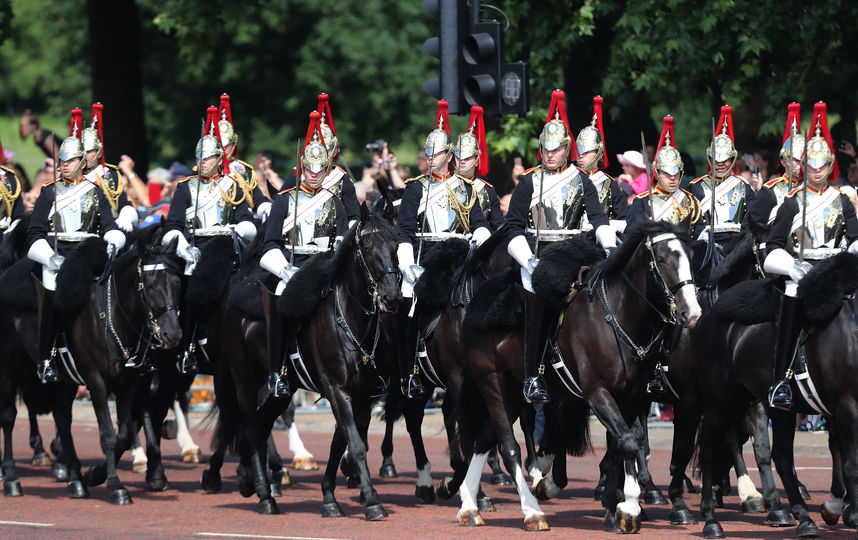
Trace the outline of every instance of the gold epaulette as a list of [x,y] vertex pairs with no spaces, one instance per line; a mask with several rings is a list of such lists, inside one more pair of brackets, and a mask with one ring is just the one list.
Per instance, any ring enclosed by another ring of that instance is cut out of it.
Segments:
[[195,175],[191,175],[178,180],[178,183],[183,183],[188,181],[197,176]]
[[789,179],[788,176],[779,176],[768,181],[763,184],[764,187],[771,188],[775,187],[776,185],[782,181],[787,181],[785,182],[789,183]]
[[493,185],[487,181],[483,178],[477,178],[481,181],[487,186],[492,188],[494,189]]
[[706,175],[699,177],[691,181],[690,183],[693,184],[699,183],[701,181],[706,178],[709,178],[709,175]]
[[253,166],[244,161],[240,159],[234,159],[231,161],[239,163],[251,171],[254,171],[255,169]]
[[421,176],[414,177],[404,180],[404,183],[407,184],[411,182],[425,178],[428,175],[419,175]]
[[650,194],[647,192],[643,192],[641,193],[636,195],[635,198],[639,199],[643,199],[647,197]]
[[297,188],[294,186],[289,188],[280,191],[279,190],[278,195],[281,195],[290,192]]
[[532,167],[529,169],[525,170],[522,174],[523,175],[530,173],[534,171],[540,167],[539,165]]

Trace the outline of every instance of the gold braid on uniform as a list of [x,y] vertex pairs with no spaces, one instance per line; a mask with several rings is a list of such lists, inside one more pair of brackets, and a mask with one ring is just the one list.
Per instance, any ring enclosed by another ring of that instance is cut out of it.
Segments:
[[465,204],[462,203],[454,190],[450,187],[448,182],[445,182],[445,186],[447,191],[447,196],[451,206],[455,213],[459,222],[465,230],[467,232],[471,232],[470,223],[470,218],[469,214],[477,199],[475,192],[472,185],[472,195]]
[[109,184],[109,183],[105,177],[101,175],[96,175],[96,184],[101,188],[111,207],[114,211],[118,211],[118,206],[119,198],[124,190],[124,179],[121,174],[117,173],[117,185],[116,189],[112,189]]
[[[237,180],[238,175],[230,175],[230,177],[238,185],[240,189],[233,189],[226,191],[221,187],[219,182],[215,182],[216,185],[221,192],[221,196],[224,202],[232,207],[237,206],[247,199],[247,193],[242,186],[241,181]],[[241,198],[237,198],[239,191],[241,194]],[[235,191],[235,196],[229,193]]]
[[16,187],[14,193],[11,192],[4,182],[0,181],[0,197],[6,209],[6,215],[11,218],[14,203],[21,193],[21,184],[17,179],[17,177],[13,175],[11,179],[15,181]]
[[251,174],[251,180],[248,181],[240,174],[235,173],[230,176],[240,187],[244,193],[244,201],[246,199],[251,210],[254,209],[253,196],[253,192],[259,183],[254,169]]

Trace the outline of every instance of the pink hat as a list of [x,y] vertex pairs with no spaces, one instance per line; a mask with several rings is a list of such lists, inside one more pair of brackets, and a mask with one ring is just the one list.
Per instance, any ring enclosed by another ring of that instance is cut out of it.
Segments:
[[642,154],[637,151],[632,150],[624,152],[623,154],[617,154],[618,161],[624,165],[630,165],[645,170],[646,168]]

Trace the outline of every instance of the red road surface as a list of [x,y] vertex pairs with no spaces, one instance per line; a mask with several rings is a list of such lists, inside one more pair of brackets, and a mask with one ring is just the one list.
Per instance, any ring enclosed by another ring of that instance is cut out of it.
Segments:
[[[618,535],[603,532],[601,506],[590,497],[598,475],[598,461],[603,451],[604,435],[594,427],[594,453],[583,458],[568,458],[570,484],[560,498],[541,505],[552,530],[542,533],[525,533],[518,498],[512,486],[483,485],[497,507],[497,513],[483,513],[487,527],[464,528],[457,525],[458,497],[428,505],[417,504],[413,494],[416,474],[410,443],[401,426],[397,430],[395,458],[400,478],[373,482],[390,517],[380,522],[366,522],[355,490],[348,489],[341,478],[336,493],[347,518],[322,519],[319,512],[321,471],[291,472],[294,484],[277,501],[281,514],[269,517],[256,514],[256,498],[243,499],[236,489],[235,458],[229,458],[223,469],[224,489],[220,494],[206,495],[198,488],[203,465],[181,464],[174,440],[163,444],[168,478],[173,490],[160,493],[146,492],[143,475],[130,472],[130,457],[123,458],[120,474],[135,504],[118,508],[109,504],[105,487],[91,488],[89,500],[67,499],[65,484],[54,482],[48,470],[31,467],[25,417],[20,416],[15,431],[15,455],[25,495],[19,498],[0,498],[0,538],[61,538],[65,540],[100,538],[391,538],[454,538],[477,539],[522,538],[538,534],[540,538],[612,538]],[[799,434],[798,474],[812,494],[810,509],[825,538],[855,538],[855,531],[824,525],[817,509],[826,496],[830,477],[825,435]],[[742,516],[736,494],[725,498],[725,507],[717,513],[730,538],[793,538],[795,528],[773,529],[763,525],[763,515]],[[701,537],[702,525],[681,527],[668,524],[669,506],[645,506],[651,520],[643,524],[640,537],[663,539]],[[94,464],[101,456],[95,422],[89,406],[77,405],[74,432],[78,450],[85,467]],[[297,415],[305,443],[324,468],[332,424],[326,414]],[[428,415],[424,435],[436,482],[450,471],[438,415]],[[670,429],[654,429],[651,468],[657,484],[667,492]],[[380,424],[374,421],[370,436],[369,466],[375,476],[380,465]],[[193,434],[207,455],[210,433],[196,425],[201,415],[192,416]],[[55,433],[48,417],[40,422],[46,439]],[[287,460],[285,432],[276,432],[276,439]],[[697,515],[699,496],[689,495],[688,504]],[[754,458],[748,454],[745,458],[751,466]],[[751,475],[759,487],[757,473]]]

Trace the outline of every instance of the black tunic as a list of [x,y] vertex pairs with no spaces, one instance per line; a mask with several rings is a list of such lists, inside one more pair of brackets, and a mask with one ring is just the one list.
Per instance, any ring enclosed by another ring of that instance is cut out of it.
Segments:
[[[794,245],[791,239],[791,231],[793,222],[800,209],[795,196],[787,196],[777,211],[776,217],[769,230],[769,234],[766,243],[766,250],[767,254],[776,249],[784,249],[792,255],[796,255]],[[842,213],[846,225],[845,236],[849,245],[858,238],[858,219],[853,205],[846,195],[840,194]],[[827,189],[835,189],[831,187]]]
[[[419,206],[424,194],[424,186],[419,177],[407,183],[401,199],[398,211],[398,228],[397,239],[398,243],[409,243],[416,247],[418,226],[421,219],[418,215]],[[476,201],[469,212],[470,228],[470,233],[480,227],[489,227],[484,214]],[[469,183],[462,181],[469,199],[474,196],[472,187]],[[465,232],[460,229],[459,232]]]
[[[754,201],[756,194],[749,184],[743,182],[744,188],[745,210],[740,222],[741,230],[746,231],[750,225],[750,210],[754,205]],[[709,221],[708,214],[711,210],[711,202],[704,207],[701,203],[701,216],[693,233],[695,237],[699,236],[708,225]],[[703,187],[703,180],[699,182],[692,182],[690,185],[690,192],[698,201],[702,201],[706,194]],[[715,235],[716,242],[721,243],[736,235],[728,232],[722,232]]]
[[[54,205],[56,196],[54,183],[50,182],[43,185],[33,210],[28,231],[28,247],[40,239],[46,239],[50,245],[54,247],[54,237],[47,236],[50,229],[49,215]],[[96,233],[103,236],[105,232],[117,229],[110,205],[102,190],[95,186],[98,202],[97,216],[93,223],[94,230],[80,232]]]
[[[187,209],[193,207],[193,200],[187,183],[195,177],[192,177],[186,181],[183,181],[178,184],[170,205],[170,209],[167,217],[166,230],[178,230],[184,233],[188,232],[186,222],[187,222],[186,215]],[[242,201],[239,205],[235,206],[230,218],[230,223],[233,224],[243,221],[252,221],[252,217],[247,201]],[[241,188],[236,185],[236,190]],[[211,180],[218,181],[221,179]]]
[[485,185],[484,189],[487,195],[489,202],[489,209],[484,214],[492,232],[497,231],[504,223],[504,216],[500,208],[500,202],[494,187],[483,180],[482,180]]
[[[339,198],[345,208],[347,220],[349,222],[360,218],[360,206],[357,200],[356,192],[354,186],[354,181],[347,172],[343,171],[343,176],[341,180],[342,189]],[[296,175],[293,168],[284,180],[281,188],[281,192],[296,186]]]
[[[281,249],[288,259],[291,250],[283,236],[283,227],[290,214],[289,209],[290,201],[295,199],[292,190],[288,190],[275,198],[266,225],[262,248],[262,254],[266,253],[272,249]],[[341,200],[335,194],[333,198],[336,214],[336,236],[344,236],[348,230],[348,223],[345,208]],[[298,266],[309,257],[296,255],[294,265]],[[333,245],[334,238],[332,237],[329,245]]]

